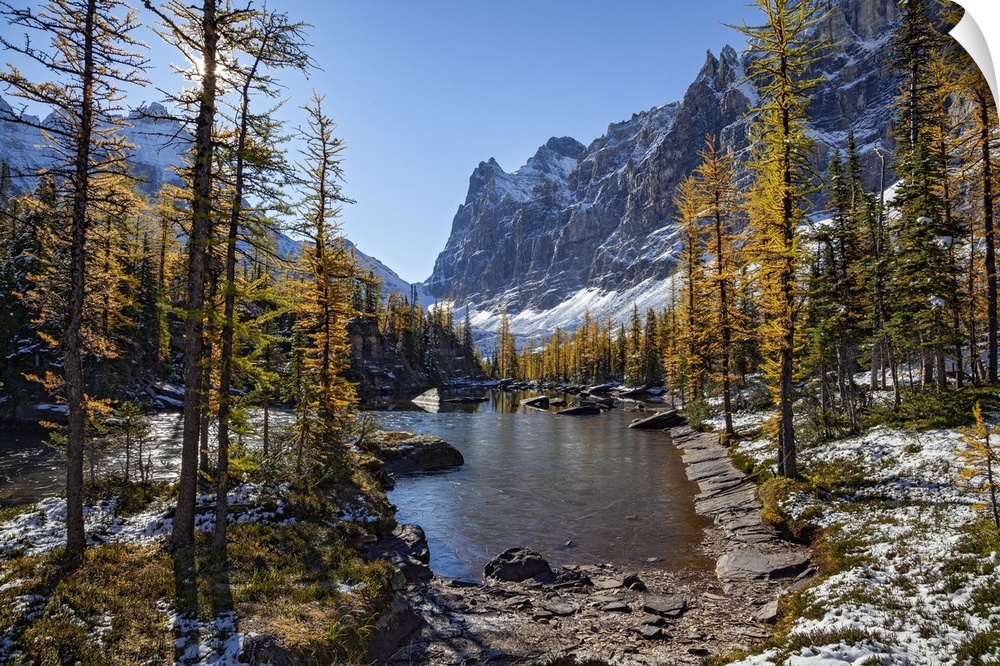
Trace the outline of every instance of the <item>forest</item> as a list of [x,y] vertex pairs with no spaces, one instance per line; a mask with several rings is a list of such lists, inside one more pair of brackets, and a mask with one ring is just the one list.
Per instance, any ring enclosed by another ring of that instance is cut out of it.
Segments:
[[[372,487],[357,450],[372,425],[358,415],[357,374],[352,375],[351,331],[375,331],[401,356],[426,365],[435,383],[448,380],[446,365],[425,360],[439,348],[496,378],[668,387],[669,400],[693,416],[721,410],[726,437],[734,435],[733,415],[751,403],[771,409],[779,477],[799,478],[798,444],[859,434],[870,425],[936,409],[953,426],[996,406],[998,343],[995,202],[998,118],[988,84],[967,54],[940,31],[958,16],[906,0],[889,60],[901,83],[895,94],[894,154],[884,154],[881,187],[868,188],[853,135],[827,164],[816,165],[817,139],[809,130],[808,106],[817,75],[810,67],[825,47],[811,37],[822,15],[819,3],[759,0],[763,25],[741,28],[755,57],[749,75],[760,92],[747,151],[734,155],[709,135],[699,153],[701,163],[674,193],[680,241],[668,308],[634,313],[628,321],[593,320],[517,345],[507,313],[501,316],[495,352],[480,361],[468,315],[458,323],[448,302],[425,310],[414,295],[384,294],[376,276],[354,261],[340,228],[347,151],[322,93],[301,101],[308,123],[292,129],[275,120],[282,72],[311,70],[306,26],[277,11],[219,0],[143,2],[156,34],[189,65],[168,102],[171,116],[183,124],[186,162],[174,183],[148,195],[127,162],[123,87],[148,84],[138,12],[123,0],[51,0],[38,10],[0,2],[2,48],[50,74],[36,81],[12,66],[0,70],[0,80],[13,96],[54,113],[42,129],[61,163],[26,182],[5,163],[0,176],[0,388],[5,402],[15,395],[65,405],[65,422],[46,424],[67,459],[65,567],[95,567],[84,523],[89,493],[85,469],[110,441],[131,438],[157,381],[181,386],[183,423],[179,483],[167,492],[174,507],[169,538],[173,565],[226,576],[225,559],[251,558],[281,540],[228,522],[232,485],[258,473],[270,485],[293,484],[302,512],[321,512],[346,486]],[[238,443],[251,409],[266,411],[277,404],[292,411],[295,423],[280,439],[263,432],[263,452],[249,452]],[[385,603],[390,574],[336,550],[337,566],[370,583],[372,608]],[[327,636],[331,658],[353,660],[356,634]],[[200,493],[214,495],[212,534],[199,532]],[[114,483],[141,488],[145,479],[140,454]],[[275,241],[279,232],[302,242],[295,256],[282,256]],[[311,533],[301,532],[294,555],[308,561]],[[987,435],[983,461],[991,471],[998,460]],[[356,546],[359,534],[322,537]]]
[[[767,27],[745,29],[751,49],[759,55],[750,74],[763,93],[752,128],[754,142],[745,156],[721,149],[717,137],[706,137],[700,164],[674,193],[681,239],[670,303],[663,311],[634,312],[629,322],[595,321],[587,314],[575,332],[556,330],[548,340],[532,339],[518,352],[506,316],[500,318],[498,350],[491,367],[502,376],[580,382],[623,381],[636,387],[664,384],[689,411],[715,396],[722,397],[727,432],[732,434],[733,401],[753,389],[763,375],[770,400],[780,408],[776,425],[788,444],[789,475],[795,476],[792,402],[797,402],[823,437],[831,439],[860,432],[867,412],[880,411],[875,394],[890,391],[892,412],[906,411],[943,391],[956,392],[997,383],[997,301],[995,201],[997,115],[989,87],[971,58],[955,41],[942,36],[961,14],[907,1],[902,22],[892,40],[890,63],[902,83],[895,96],[894,155],[874,148],[883,164],[879,190],[866,189],[860,150],[849,132],[845,151],[835,150],[829,164],[815,165],[816,139],[809,132],[808,103],[815,80],[809,67],[823,51],[808,35],[823,13],[800,2],[779,39],[773,13]],[[752,173],[752,186],[741,189],[741,173]],[[891,187],[884,186],[890,171],[900,179]]]

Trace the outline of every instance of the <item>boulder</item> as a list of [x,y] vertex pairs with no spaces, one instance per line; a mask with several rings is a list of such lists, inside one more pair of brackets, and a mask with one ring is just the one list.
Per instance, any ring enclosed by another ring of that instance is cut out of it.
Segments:
[[597,405],[591,404],[568,408],[558,411],[555,415],[574,416],[587,416],[598,415],[602,413],[602,410]]
[[679,416],[676,410],[659,411],[647,417],[634,420],[628,427],[634,429],[665,429],[684,424],[686,421],[683,417]]
[[487,563],[484,569],[484,578],[516,582],[521,582],[543,574],[552,575],[552,570],[548,562],[536,551],[523,547],[518,547],[505,550]]
[[521,406],[530,407],[541,409],[548,409],[551,400],[546,396],[540,396],[523,400],[520,403]]
[[745,548],[726,553],[717,560],[716,575],[720,580],[735,579],[767,580],[797,576],[808,568],[810,562],[809,553],[789,551],[767,552],[751,548]]
[[440,409],[441,398],[437,388],[432,388],[416,397],[410,401],[426,411],[433,413],[437,413]]
[[422,529],[417,525],[398,525],[391,536],[381,539],[369,548],[369,553],[372,557],[386,560],[400,571],[408,583],[431,579],[432,573],[428,565],[430,556],[426,538]]
[[464,464],[464,458],[460,452],[443,439],[428,435],[414,435],[397,442],[380,445],[375,455],[385,463],[384,472],[388,475],[394,475],[436,471],[460,466]]
[[651,596],[645,599],[642,607],[645,612],[663,617],[672,618],[676,618],[681,616],[687,608],[686,600],[682,597],[674,595],[668,596]]

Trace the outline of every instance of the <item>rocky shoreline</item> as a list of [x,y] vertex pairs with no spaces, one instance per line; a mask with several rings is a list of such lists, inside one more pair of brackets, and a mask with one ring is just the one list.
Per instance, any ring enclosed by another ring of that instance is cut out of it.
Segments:
[[[612,564],[568,566],[520,582],[489,579],[482,585],[435,578],[428,567],[429,555],[423,533],[418,526],[402,526],[373,547],[372,554],[390,560],[406,578],[395,606],[376,629],[372,654],[379,664],[514,664],[561,656],[601,659],[613,664],[698,664],[706,657],[746,648],[771,636],[779,595],[807,584],[814,573],[807,548],[787,542],[763,523],[755,482],[735,468],[715,433],[702,433],[685,426],[670,429],[673,444],[681,450],[688,477],[699,485],[695,511],[712,519],[715,525],[706,531],[702,547],[717,563],[715,570],[667,571],[650,562],[627,568]],[[409,462],[398,470],[413,471]],[[411,461],[419,454],[409,451]]]

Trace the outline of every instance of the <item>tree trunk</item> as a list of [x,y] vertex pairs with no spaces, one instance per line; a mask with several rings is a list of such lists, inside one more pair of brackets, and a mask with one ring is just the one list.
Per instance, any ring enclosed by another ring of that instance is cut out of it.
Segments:
[[94,121],[93,97],[94,91],[94,32],[97,1],[91,0],[87,4],[83,37],[84,43],[80,124],[77,129],[73,200],[71,226],[70,269],[70,289],[66,327],[63,336],[64,373],[68,409],[66,490],[67,494],[67,550],[72,554],[80,554],[86,547],[83,510],[83,466],[86,414],[81,337],[85,295],[87,216],[91,143]]
[[992,159],[990,142],[992,125],[989,116],[989,99],[986,93],[980,90],[981,142],[983,168],[983,193],[985,256],[985,267],[987,287],[987,382],[998,383],[998,285],[996,261],[993,191]]
[[195,155],[193,171],[193,193],[191,235],[188,240],[188,252],[189,260],[187,282],[188,301],[185,328],[185,394],[183,412],[183,437],[177,507],[173,525],[172,544],[175,549],[188,549],[194,546],[194,522],[197,485],[201,406],[204,398],[200,383],[203,348],[204,293],[208,244],[210,240],[212,168],[212,135],[216,106],[216,67],[218,35],[216,21],[216,0],[204,0],[202,14],[204,75],[202,79],[201,96],[195,130]]

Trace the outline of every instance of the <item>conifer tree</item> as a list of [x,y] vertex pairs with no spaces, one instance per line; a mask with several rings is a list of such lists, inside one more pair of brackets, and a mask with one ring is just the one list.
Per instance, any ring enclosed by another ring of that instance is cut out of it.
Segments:
[[[996,107],[988,84],[975,63],[965,54],[956,83],[956,94],[971,106],[971,117],[963,128],[963,173],[976,174],[970,195],[978,199],[968,232],[969,264],[967,269],[968,319],[968,333],[971,368],[974,379],[995,383],[998,379],[998,294],[995,205],[997,168],[996,129],[999,124]],[[983,290],[985,284],[985,298],[986,368],[981,368],[979,362],[977,316],[977,298]],[[977,239],[981,239],[983,248],[982,261],[983,276],[977,276]]]
[[304,472],[305,454],[309,454],[310,472],[323,476],[342,462],[341,438],[345,419],[349,417],[355,401],[354,387],[342,375],[349,366],[349,345],[346,332],[347,323],[354,314],[349,304],[355,273],[353,258],[348,252],[337,222],[342,204],[351,201],[342,194],[341,183],[343,179],[342,161],[343,141],[334,136],[335,122],[323,112],[321,96],[314,94],[312,101],[303,107],[308,116],[302,165],[306,195],[299,208],[300,223],[296,230],[310,241],[303,251],[298,271],[304,277],[296,313],[296,329],[301,332],[303,371],[315,387],[300,398],[300,434],[297,470]]
[[[39,49],[28,38],[18,46],[0,35],[0,45],[43,67],[54,78],[47,82],[33,82],[16,68],[0,73],[0,81],[10,86],[16,96],[50,107],[57,119],[44,128],[61,160],[60,175],[66,177],[69,230],[69,289],[60,343],[64,366],[65,397],[69,411],[67,433],[67,549],[78,554],[86,545],[83,517],[83,458],[88,405],[85,393],[81,335],[86,297],[88,215],[91,204],[91,178],[124,162],[125,141],[115,131],[122,121],[116,117],[121,99],[118,85],[140,82],[144,61],[138,53],[139,44],[132,35],[138,24],[134,12],[121,0],[51,0],[40,9],[19,9],[0,1],[0,13],[10,25],[47,37],[51,48]],[[31,124],[24,116],[19,121]]]
[[714,293],[705,295],[715,301],[712,310],[714,317],[713,334],[717,336],[718,370],[721,378],[725,432],[730,435],[734,433],[732,422],[732,390],[731,369],[735,331],[740,330],[740,318],[735,307],[735,273],[737,266],[735,235],[736,227],[735,211],[739,209],[739,197],[735,182],[735,165],[731,153],[723,152],[716,138],[706,137],[706,146],[699,154],[702,162],[694,173],[698,193],[697,198],[704,202],[706,212],[701,222],[707,229],[707,252],[714,266],[710,267],[706,276]]
[[225,82],[220,76],[220,64],[236,58],[230,51],[238,42],[237,36],[252,14],[251,10],[233,8],[228,0],[206,0],[194,5],[178,0],[167,0],[159,6],[148,0],[143,0],[144,6],[159,18],[158,35],[177,49],[188,62],[188,69],[179,72],[195,85],[172,100],[186,112],[191,128],[189,179],[189,224],[187,228],[187,258],[184,312],[184,396],[181,461],[172,543],[176,549],[190,549],[194,543],[194,521],[200,445],[206,432],[209,395],[207,377],[211,352],[205,338],[207,315],[216,291],[213,284],[219,272],[211,266],[210,258],[216,212],[213,206],[214,195],[218,192],[216,134],[220,98],[225,91]]
[[994,436],[1000,435],[1000,426],[986,424],[980,403],[975,403],[973,410],[973,425],[960,430],[968,448],[959,452],[959,456],[967,463],[961,471],[962,478],[966,480],[982,476],[982,482],[974,485],[974,489],[989,497],[988,505],[995,531],[1000,535],[1000,477],[1000,453],[999,444],[993,441]]
[[634,386],[640,386],[643,380],[642,332],[642,325],[637,306],[634,304],[627,336],[627,352],[624,373],[625,381]]
[[274,188],[287,178],[288,168],[278,147],[277,124],[271,117],[273,107],[258,113],[250,108],[255,93],[271,99],[277,95],[278,83],[271,71],[290,67],[304,70],[310,61],[303,48],[302,26],[290,23],[285,15],[265,11],[254,15],[250,21],[247,33],[241,36],[241,45],[251,58],[245,66],[230,65],[227,73],[239,95],[234,121],[236,129],[233,147],[233,180],[227,233],[225,241],[225,273],[223,289],[224,306],[221,331],[216,524],[212,547],[218,553],[225,553],[226,538],[229,440],[229,424],[232,405],[231,392],[235,351],[236,277],[236,244],[242,230],[265,218],[259,210],[250,218],[244,213],[244,198],[251,194],[268,205],[278,196]]
[[642,385],[646,387],[652,387],[659,384],[663,375],[662,360],[662,351],[660,341],[660,329],[655,309],[649,308],[646,314],[641,347],[642,369]]
[[778,401],[778,471],[781,476],[794,477],[798,475],[793,417],[796,329],[800,298],[799,272],[801,260],[797,229],[805,217],[808,195],[814,190],[809,162],[813,141],[808,135],[806,110],[810,92],[818,82],[806,73],[821,51],[821,45],[814,39],[812,29],[821,19],[819,8],[812,0],[756,0],[755,4],[764,14],[766,21],[762,26],[740,28],[748,36],[750,52],[754,55],[749,73],[761,93],[751,131],[754,152],[751,166],[757,173],[750,197],[750,220],[755,258],[760,265],[760,283],[766,324],[762,336],[769,356],[766,369]]
[[946,168],[934,146],[943,123],[939,94],[940,82],[933,72],[933,62],[941,47],[941,38],[931,25],[924,0],[905,0],[901,2],[902,20],[892,40],[892,67],[903,77],[897,103],[897,139],[895,168],[902,181],[893,204],[898,213],[893,222],[892,232],[895,237],[890,283],[894,307],[889,317],[888,329],[908,357],[922,366],[922,382],[930,385],[937,364],[939,384],[944,384],[942,355],[947,338],[946,308],[948,304],[946,280],[940,278],[950,275],[947,256],[937,239],[952,235],[948,227],[948,204],[944,196],[946,185]]
[[703,397],[708,361],[707,315],[705,293],[706,283],[704,269],[704,247],[700,220],[705,213],[707,204],[699,190],[697,178],[692,174],[685,178],[677,188],[674,200],[678,213],[678,220],[683,239],[680,261],[682,267],[680,288],[682,304],[680,310],[682,327],[678,332],[685,353],[680,356],[678,367],[679,378],[683,385],[682,399],[689,403],[697,402]]
[[497,361],[497,374],[498,378],[510,378],[516,376],[518,365],[518,357],[514,337],[511,332],[509,318],[508,314],[505,312],[501,314],[498,334],[496,355]]

